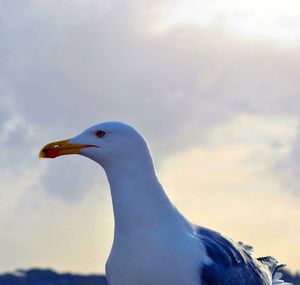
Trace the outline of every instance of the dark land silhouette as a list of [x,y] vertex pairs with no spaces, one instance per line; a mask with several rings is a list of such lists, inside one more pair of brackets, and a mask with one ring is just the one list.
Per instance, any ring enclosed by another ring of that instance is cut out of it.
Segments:
[[58,273],[52,270],[48,269],[31,269],[29,270],[19,270],[14,273],[7,273],[0,275],[0,284],[3,285],[107,285],[105,276],[97,275],[83,275],[67,273]]
[[[32,269],[28,270],[18,270],[13,273],[6,273],[0,274],[0,285],[107,285],[105,276],[101,275],[85,275],[66,273],[58,273],[52,270],[48,269]],[[283,271],[285,281],[293,283],[295,285],[300,285],[300,273],[295,274],[291,274],[288,270]]]

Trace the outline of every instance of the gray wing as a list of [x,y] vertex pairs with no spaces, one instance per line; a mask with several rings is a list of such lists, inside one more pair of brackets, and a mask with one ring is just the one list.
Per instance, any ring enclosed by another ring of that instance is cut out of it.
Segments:
[[[251,252],[241,243],[237,243],[224,237],[220,234],[214,231],[198,226],[197,231],[198,238],[201,240],[205,247],[208,255],[212,261],[212,264],[204,266],[201,270],[201,284],[206,285],[271,285],[273,272],[271,272],[270,267],[267,266],[260,261],[251,256]],[[278,263],[274,258],[274,262]]]

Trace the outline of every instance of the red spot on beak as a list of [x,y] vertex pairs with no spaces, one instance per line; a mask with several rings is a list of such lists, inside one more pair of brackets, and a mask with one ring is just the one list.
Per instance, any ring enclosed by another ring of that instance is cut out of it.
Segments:
[[58,150],[52,149],[48,149],[50,150],[45,150],[44,155],[45,158],[55,158],[59,156],[60,155],[60,151]]

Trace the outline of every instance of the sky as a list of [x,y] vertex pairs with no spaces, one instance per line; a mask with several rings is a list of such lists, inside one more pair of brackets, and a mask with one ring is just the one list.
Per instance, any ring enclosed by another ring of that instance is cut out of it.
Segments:
[[103,273],[113,236],[113,219],[110,195],[104,171],[96,164],[82,157],[71,156],[50,160],[38,160],[39,149],[48,142],[72,137],[91,125],[104,121],[117,120],[132,124],[142,132],[151,147],[158,175],[167,193],[181,212],[194,223],[212,228],[232,238],[254,246],[256,256],[273,255],[293,271],[300,270],[300,126],[300,3],[294,0],[253,0],[249,1],[227,0],[101,0],[44,0],[0,1],[0,148],[0,272],[33,267],[49,267],[62,271]]

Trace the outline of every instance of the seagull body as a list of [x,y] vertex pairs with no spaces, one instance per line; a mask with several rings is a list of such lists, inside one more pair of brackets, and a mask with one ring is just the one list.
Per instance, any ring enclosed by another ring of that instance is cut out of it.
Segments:
[[91,127],[72,139],[51,143],[45,146],[40,153],[40,157],[53,158],[68,154],[81,154],[99,163],[105,170],[110,187],[113,205],[115,227],[113,244],[110,255],[106,264],[106,272],[109,285],[265,285],[286,284],[281,279],[282,274],[277,271],[280,266],[274,258],[268,257],[257,259],[253,257],[251,247],[233,241],[224,237],[220,234],[211,230],[191,224],[173,205],[165,193],[157,177],[149,148],[144,138],[133,127],[117,122],[106,122]]

